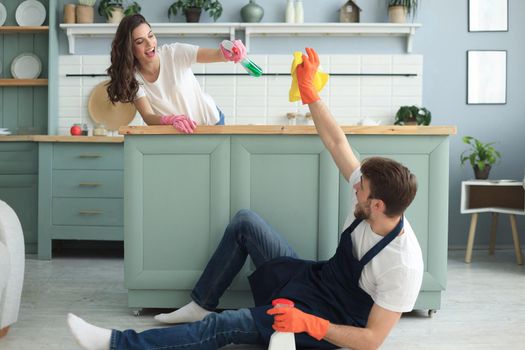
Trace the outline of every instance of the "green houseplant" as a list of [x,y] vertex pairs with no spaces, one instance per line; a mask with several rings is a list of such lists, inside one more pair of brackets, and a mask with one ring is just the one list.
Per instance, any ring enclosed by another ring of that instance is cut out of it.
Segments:
[[388,10],[389,18],[390,22],[395,23],[405,23],[407,15],[414,18],[417,12],[419,0],[387,0],[388,6]]
[[470,136],[466,136],[462,138],[464,143],[470,146],[470,148],[462,152],[460,158],[462,166],[468,160],[473,168],[476,179],[487,179],[492,165],[496,163],[497,160],[501,158],[501,154],[491,146],[495,143],[483,143],[475,138]]
[[171,18],[171,14],[172,15],[176,16],[179,11],[185,15],[187,22],[199,22],[202,10],[208,13],[211,18],[215,21],[222,15],[223,8],[219,0],[176,0],[168,9],[168,18]]
[[414,106],[401,106],[397,112],[395,118],[394,125],[429,125],[431,121],[431,112],[426,108],[413,105]]
[[135,14],[141,12],[141,6],[136,2],[134,2],[130,5],[124,8],[123,0],[101,0],[98,7],[98,11],[99,15],[105,17],[108,22],[113,23],[118,23],[125,16]]

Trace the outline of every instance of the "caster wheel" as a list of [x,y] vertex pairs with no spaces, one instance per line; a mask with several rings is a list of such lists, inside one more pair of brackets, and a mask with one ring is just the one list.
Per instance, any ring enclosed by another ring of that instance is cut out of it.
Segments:
[[142,309],[134,309],[136,310],[132,310],[133,315],[137,317],[140,316],[140,315],[142,311]]
[[428,311],[428,317],[430,318],[434,317],[433,316],[437,311],[438,310],[430,309]]

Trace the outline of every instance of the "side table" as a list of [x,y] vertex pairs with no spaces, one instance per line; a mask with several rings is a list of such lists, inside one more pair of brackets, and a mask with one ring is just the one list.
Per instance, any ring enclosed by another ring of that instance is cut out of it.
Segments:
[[479,213],[488,212],[492,212],[492,221],[489,245],[489,254],[494,254],[495,247],[496,231],[499,213],[509,214],[513,240],[517,264],[523,265],[523,260],[517,228],[515,215],[525,215],[525,191],[523,182],[508,180],[471,180],[462,182],[461,193],[461,214],[472,214],[471,222],[468,237],[465,260],[466,264],[471,262],[474,241],[478,215]]

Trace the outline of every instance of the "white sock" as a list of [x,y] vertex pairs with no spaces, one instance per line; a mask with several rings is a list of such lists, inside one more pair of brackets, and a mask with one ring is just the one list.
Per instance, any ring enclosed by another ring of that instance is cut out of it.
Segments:
[[76,340],[81,347],[87,350],[109,350],[110,346],[111,330],[94,326],[90,324],[73,314],[68,313],[67,320],[70,330]]
[[211,312],[203,308],[193,301],[192,301],[181,308],[170,313],[157,314],[154,318],[156,320],[163,323],[186,323],[198,321],[202,320],[206,316],[211,313]]

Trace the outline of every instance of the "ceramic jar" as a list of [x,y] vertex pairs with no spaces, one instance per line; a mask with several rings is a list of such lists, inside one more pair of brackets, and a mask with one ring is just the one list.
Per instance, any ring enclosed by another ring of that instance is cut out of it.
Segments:
[[244,23],[245,22],[255,23],[261,21],[264,15],[264,10],[261,6],[257,4],[255,0],[249,0],[249,3],[243,7],[242,6],[241,13],[241,17]]

